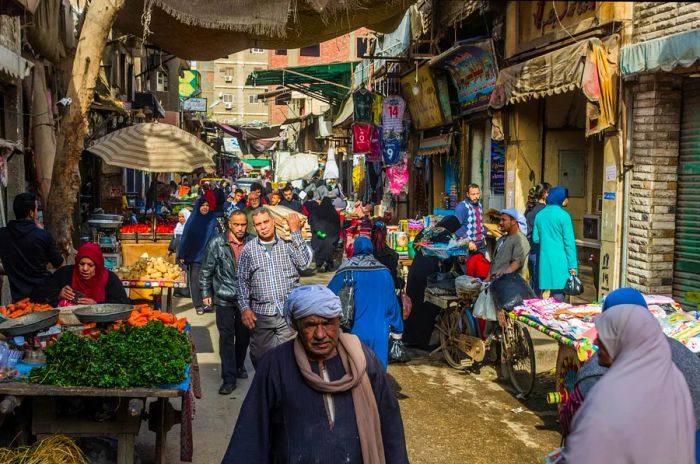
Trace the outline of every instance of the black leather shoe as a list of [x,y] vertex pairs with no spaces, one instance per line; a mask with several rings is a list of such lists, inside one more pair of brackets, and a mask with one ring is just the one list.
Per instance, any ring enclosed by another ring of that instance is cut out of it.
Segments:
[[236,386],[235,384],[224,384],[220,387],[219,392],[219,394],[224,395],[228,395],[232,393],[235,390]]
[[246,379],[248,378],[248,374],[246,369],[244,367],[237,369],[237,378],[242,379]]

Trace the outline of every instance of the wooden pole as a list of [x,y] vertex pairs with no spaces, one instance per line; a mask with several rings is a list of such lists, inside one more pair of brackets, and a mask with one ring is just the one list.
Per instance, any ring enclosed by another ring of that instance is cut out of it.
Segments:
[[94,91],[106,42],[117,14],[124,5],[125,0],[92,0],[87,8],[74,58],[67,96],[71,101],[60,122],[56,156],[54,162],[50,196],[47,201],[46,216],[46,223],[64,256],[69,256],[72,252],[73,214],[76,206],[80,184],[79,162],[88,130],[87,114],[94,97]]

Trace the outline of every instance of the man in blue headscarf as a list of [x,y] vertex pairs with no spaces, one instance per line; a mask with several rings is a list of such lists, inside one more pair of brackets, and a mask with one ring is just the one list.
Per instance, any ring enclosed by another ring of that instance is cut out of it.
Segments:
[[339,324],[342,311],[339,298],[323,285],[307,285],[294,289],[285,303],[285,314],[297,331],[297,337],[269,351],[262,357],[238,418],[231,440],[223,460],[223,464],[240,463],[295,462],[408,463],[403,427],[398,403],[383,367],[372,351],[355,336],[341,332]]

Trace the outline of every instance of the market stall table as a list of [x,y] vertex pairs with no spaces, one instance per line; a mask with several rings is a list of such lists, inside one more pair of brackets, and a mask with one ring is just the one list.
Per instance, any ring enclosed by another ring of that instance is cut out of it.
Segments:
[[[182,288],[186,288],[187,284],[186,281],[154,280],[132,279],[127,279],[121,278],[122,284],[125,288],[134,289],[149,289],[151,290],[158,289],[162,290],[159,296],[162,309],[169,313],[173,313],[173,289]],[[164,289],[166,293],[165,303],[162,301],[163,291]],[[155,293],[153,296],[155,301],[157,297]]]
[[[552,299],[529,299],[519,306],[509,315],[516,320],[556,340],[559,345],[555,378],[556,382],[556,391],[566,398],[573,390],[577,372],[582,363],[586,362],[597,350],[595,343],[597,335],[593,320],[602,311],[601,304],[572,305]],[[691,313],[685,313],[678,304],[670,298],[646,294],[645,298],[650,311],[657,319],[666,335],[679,341],[695,353],[700,353],[700,322],[695,319]]]

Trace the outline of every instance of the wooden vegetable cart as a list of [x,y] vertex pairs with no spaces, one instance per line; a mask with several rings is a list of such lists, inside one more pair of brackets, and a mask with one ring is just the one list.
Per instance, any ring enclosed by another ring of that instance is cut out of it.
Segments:
[[[193,349],[188,381],[180,385],[160,388],[143,388],[115,389],[84,387],[62,387],[50,385],[29,384],[20,380],[0,383],[0,421],[17,410],[25,413],[31,420],[24,423],[21,440],[26,442],[31,434],[40,440],[50,435],[59,433],[74,437],[92,437],[105,436],[116,437],[118,441],[117,464],[133,464],[135,440],[139,433],[141,421],[146,419],[150,431],[155,432],[155,463],[162,464],[167,462],[167,434],[174,424],[180,424],[180,461],[191,462],[193,453],[192,432],[192,422],[194,414],[194,398],[201,398],[201,388],[196,353]],[[67,417],[58,413],[61,403],[65,404],[67,397],[86,399],[91,398],[113,398],[117,405],[110,420],[98,421],[91,417]],[[174,408],[170,400],[180,398],[180,411]]]

